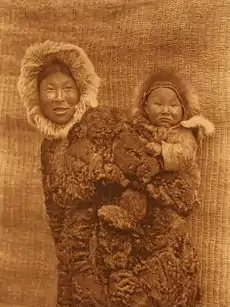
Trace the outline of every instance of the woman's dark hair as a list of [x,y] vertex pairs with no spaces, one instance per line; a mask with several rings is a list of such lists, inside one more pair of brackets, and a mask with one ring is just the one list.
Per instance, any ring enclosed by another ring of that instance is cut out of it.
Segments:
[[50,63],[45,65],[40,72],[38,76],[38,86],[39,86],[43,79],[47,77],[49,75],[57,72],[61,72],[73,78],[73,77],[68,67],[65,63],[60,61],[56,59]]

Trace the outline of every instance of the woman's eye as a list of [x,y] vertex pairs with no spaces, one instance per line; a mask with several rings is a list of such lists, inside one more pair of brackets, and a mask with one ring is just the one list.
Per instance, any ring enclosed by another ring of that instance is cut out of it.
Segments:
[[67,87],[64,89],[67,91],[73,90],[73,87],[69,87],[71,86]]
[[47,87],[46,91],[50,92],[55,90],[52,88],[48,88]]

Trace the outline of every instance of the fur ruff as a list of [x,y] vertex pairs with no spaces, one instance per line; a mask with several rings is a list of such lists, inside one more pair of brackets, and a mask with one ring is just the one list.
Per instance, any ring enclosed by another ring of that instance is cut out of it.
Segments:
[[209,136],[213,134],[215,130],[213,123],[212,123],[207,119],[202,116],[194,116],[189,119],[190,120],[183,121],[179,124],[182,126],[186,128],[193,128],[202,127],[204,130],[206,136]]
[[[98,103],[97,98],[98,91],[100,84],[100,79],[96,73],[93,65],[86,54],[83,49],[75,45],[63,43],[64,42],[59,43],[47,40],[43,43],[38,43],[31,46],[27,49],[23,61],[22,59],[20,75],[17,86],[20,96],[24,103],[26,109],[28,122],[48,138],[53,139],[65,138],[73,125],[81,120],[81,118],[88,109],[97,107]],[[37,82],[38,75],[45,65],[50,63],[55,59],[64,62],[68,67],[80,90],[81,94],[80,102],[76,106],[76,110],[72,120],[66,124],[63,125],[57,124],[46,118],[45,118],[40,109]]]

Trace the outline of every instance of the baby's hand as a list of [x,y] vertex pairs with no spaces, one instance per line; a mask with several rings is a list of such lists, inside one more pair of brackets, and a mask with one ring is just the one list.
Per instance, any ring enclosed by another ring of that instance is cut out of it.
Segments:
[[153,142],[149,142],[146,146],[146,151],[149,155],[154,156],[159,156],[161,153],[162,149],[160,144]]

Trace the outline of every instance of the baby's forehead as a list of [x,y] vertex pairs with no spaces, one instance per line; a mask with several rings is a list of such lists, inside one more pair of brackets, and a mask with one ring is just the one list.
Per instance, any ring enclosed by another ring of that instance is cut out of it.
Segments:
[[152,97],[157,97],[161,98],[170,99],[177,98],[177,94],[173,89],[166,87],[156,87],[158,88],[153,88],[151,91],[149,96]]

